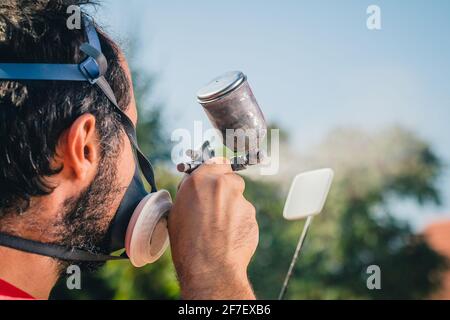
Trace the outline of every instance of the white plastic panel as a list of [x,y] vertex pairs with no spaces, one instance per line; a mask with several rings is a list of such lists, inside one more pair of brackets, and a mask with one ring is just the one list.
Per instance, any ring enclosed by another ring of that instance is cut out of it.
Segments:
[[334,175],[333,169],[321,169],[300,174],[295,177],[290,189],[284,208],[283,215],[286,220],[296,220],[305,218],[309,216],[314,216],[321,213],[330,189]]

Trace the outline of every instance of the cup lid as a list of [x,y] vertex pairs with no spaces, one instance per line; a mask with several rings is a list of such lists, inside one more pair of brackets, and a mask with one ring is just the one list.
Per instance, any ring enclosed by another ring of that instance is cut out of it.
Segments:
[[199,103],[206,103],[211,102],[220,98],[237,88],[240,85],[246,80],[246,76],[242,72],[238,71],[232,71],[224,74],[214,79],[204,87],[198,91],[197,96]]

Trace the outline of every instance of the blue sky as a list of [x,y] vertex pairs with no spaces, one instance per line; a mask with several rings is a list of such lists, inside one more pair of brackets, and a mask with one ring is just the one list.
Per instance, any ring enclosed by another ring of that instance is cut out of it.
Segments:
[[[276,121],[289,131],[296,146],[302,150],[317,143],[332,128],[350,125],[375,130],[393,124],[401,124],[413,129],[430,142],[441,157],[450,165],[450,0],[406,0],[386,1],[344,0],[284,1],[238,0],[218,1],[132,0],[124,1],[106,0],[99,13],[100,21],[114,37],[125,44],[133,31],[142,43],[141,64],[159,74],[158,98],[165,102],[169,129],[193,127],[193,120],[207,120],[195,99],[195,92],[211,78],[228,70],[242,70],[247,74],[256,96],[268,119]],[[442,180],[446,201],[444,208],[425,208],[426,215],[416,215],[414,222],[420,227],[433,220],[450,216],[450,173],[448,169]],[[366,27],[366,9],[371,3],[381,7],[382,31],[369,31]],[[447,215],[434,215],[446,211]]]

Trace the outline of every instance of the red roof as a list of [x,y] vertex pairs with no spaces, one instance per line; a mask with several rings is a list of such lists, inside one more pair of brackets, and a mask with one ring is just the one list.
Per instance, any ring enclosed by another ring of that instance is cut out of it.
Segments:
[[[450,221],[444,221],[442,222],[434,223],[427,227],[424,232],[424,235],[428,243],[435,251],[444,256],[448,257],[450,262]],[[441,299],[450,300],[450,267],[444,275],[442,281],[442,288],[431,297],[433,299]]]

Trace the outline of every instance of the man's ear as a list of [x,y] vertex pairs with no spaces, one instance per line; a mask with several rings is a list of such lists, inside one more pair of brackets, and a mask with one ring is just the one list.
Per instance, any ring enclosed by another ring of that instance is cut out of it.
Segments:
[[62,139],[64,139],[62,146],[62,159],[65,170],[69,170],[73,178],[83,180],[88,179],[92,179],[95,175],[97,171],[97,167],[99,160],[99,148],[98,137],[96,131],[96,118],[91,114],[84,114],[75,120],[73,123],[63,136]]

